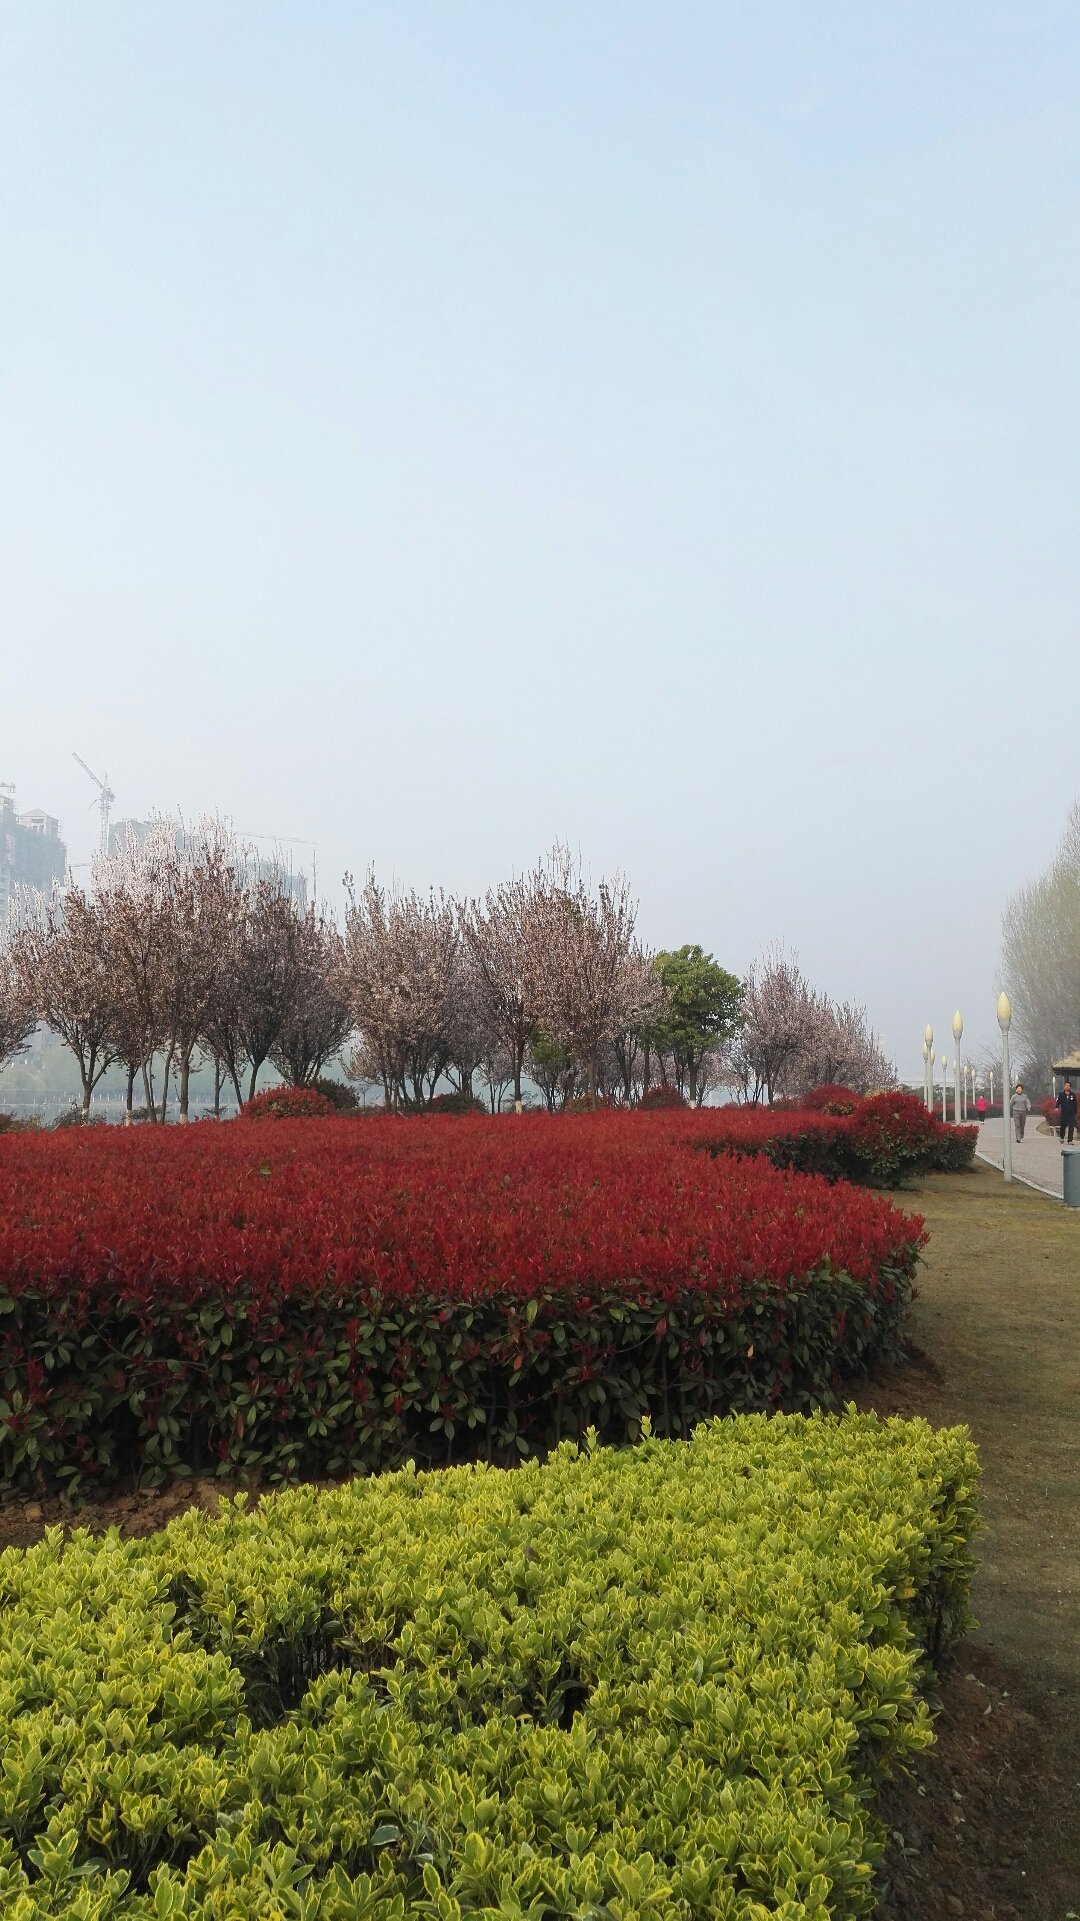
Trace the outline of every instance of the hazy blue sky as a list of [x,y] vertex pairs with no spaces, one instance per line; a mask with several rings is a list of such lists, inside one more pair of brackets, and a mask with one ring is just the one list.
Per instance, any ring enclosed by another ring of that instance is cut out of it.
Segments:
[[472,891],[569,838],[596,872],[622,865],[641,894],[643,934],[658,945],[698,938],[735,970],[782,937],[823,987],[865,1000],[903,1068],[913,1073],[926,1018],[942,1032],[959,1001],[974,1041],[992,1033],[1002,899],[1049,857],[1080,781],[1080,11],[1075,4],[550,4],[48,4],[7,0],[0,21],[0,775],[61,817],[75,861],[89,858],[96,822],[72,748],[111,777],[119,814],[221,808],[244,830],[315,840],[328,892],[345,869]]

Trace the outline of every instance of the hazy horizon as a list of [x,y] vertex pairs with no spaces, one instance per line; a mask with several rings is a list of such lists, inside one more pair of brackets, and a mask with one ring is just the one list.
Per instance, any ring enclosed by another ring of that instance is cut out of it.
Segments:
[[94,793],[73,749],[116,790],[115,817],[222,810],[243,834],[283,840],[334,901],[345,870],[472,895],[568,841],[595,875],[622,868],[641,900],[640,934],[654,947],[698,940],[736,973],[778,941],[830,995],[862,1001],[904,1076],[917,1077],[925,1021],[943,1038],[959,1005],[974,1059],[994,1041],[1001,909],[1050,860],[1080,784],[1080,374],[1080,14],[1062,4],[903,9],[555,4],[534,12],[477,4],[78,10],[17,0],[0,17],[0,781],[61,819],[72,862],[88,862],[97,838]]

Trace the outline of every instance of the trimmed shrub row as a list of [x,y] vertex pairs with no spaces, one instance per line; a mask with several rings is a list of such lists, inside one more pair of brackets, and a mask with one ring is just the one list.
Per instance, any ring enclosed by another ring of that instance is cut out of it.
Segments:
[[882,1831],[871,1806],[877,1782],[934,1738],[922,1691],[930,1663],[966,1623],[977,1462],[967,1432],[851,1415],[841,1418],[746,1419],[700,1429],[688,1447],[651,1440],[630,1451],[560,1449],[544,1466],[384,1476],[321,1493],[307,1487],[208,1517],[193,1511],[147,1541],[50,1534],[38,1548],[0,1555],[0,1713],[6,1741],[0,1792],[0,1911],[18,1921],[247,1921],[275,1915],[325,1921],[593,1916],[618,1921],[850,1921],[870,1913]]
[[9,1139],[0,1158],[0,1486],[240,1469],[293,1479],[471,1457],[514,1461],[596,1428],[605,1440],[624,1442],[648,1415],[660,1434],[684,1434],[711,1413],[831,1402],[841,1379],[894,1352],[922,1239],[922,1223],[872,1194],[771,1168],[763,1158],[708,1157],[666,1131],[701,1117],[598,1115],[574,1121],[415,1120],[364,1130],[345,1120],[166,1130],[109,1130]]
[[977,1127],[945,1125],[935,1118],[918,1098],[898,1092],[855,1097],[850,1111],[838,1111],[842,1089],[824,1089],[825,1102],[799,1108],[719,1107],[668,1117],[669,1128],[713,1154],[762,1154],[776,1166],[854,1183],[890,1187],[932,1171],[959,1171],[972,1164],[978,1133]]
[[[761,1153],[779,1167],[823,1175],[826,1179],[892,1187],[931,1171],[961,1171],[973,1162],[978,1126],[942,1124],[917,1097],[898,1092],[861,1096],[841,1086],[828,1085],[812,1090],[800,1103],[781,1101],[770,1107],[725,1106],[692,1111],[675,1088],[655,1088],[644,1097],[636,1116],[667,1115],[675,1138],[691,1140],[713,1152]],[[335,1084],[319,1082],[316,1089],[272,1088],[254,1098],[243,1110],[244,1117],[283,1119],[329,1117],[331,1102],[318,1099]],[[448,1115],[486,1115],[484,1105],[468,1094],[452,1093],[438,1096],[421,1114],[425,1119]],[[569,1104],[561,1119],[595,1118],[593,1103],[581,1101]],[[624,1125],[635,1117],[618,1109]]]

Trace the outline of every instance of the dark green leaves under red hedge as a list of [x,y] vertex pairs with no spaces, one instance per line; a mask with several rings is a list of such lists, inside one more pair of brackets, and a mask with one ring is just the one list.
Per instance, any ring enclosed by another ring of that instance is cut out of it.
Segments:
[[922,1225],[873,1195],[746,1159],[695,1154],[676,1131],[698,1117],[603,1115],[577,1120],[405,1121],[362,1127],[350,1120],[13,1137],[0,1150],[0,1306],[7,1311],[0,1406],[0,1484],[26,1481],[39,1466],[68,1477],[224,1464],[312,1474],[483,1451],[503,1459],[594,1424],[610,1438],[623,1438],[647,1412],[662,1431],[680,1431],[703,1414],[735,1406],[799,1405],[828,1396],[838,1369],[857,1365],[891,1339],[908,1293]]

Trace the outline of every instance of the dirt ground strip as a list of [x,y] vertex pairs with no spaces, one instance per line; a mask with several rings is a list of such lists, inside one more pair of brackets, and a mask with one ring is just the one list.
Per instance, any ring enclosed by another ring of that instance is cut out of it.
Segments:
[[[882,1805],[892,1839],[881,1867],[878,1921],[1080,1921],[1080,1309],[1080,1216],[979,1166],[967,1175],[936,1175],[901,1198],[904,1206],[924,1213],[932,1237],[912,1318],[911,1363],[859,1388],[856,1400],[883,1413],[923,1414],[935,1424],[968,1423],[982,1453],[984,1526],[974,1600],[980,1624],[939,1677],[937,1741],[910,1779],[890,1784]],[[212,1509],[232,1484],[198,1480],[158,1491],[130,1491],[74,1511],[64,1499],[0,1503],[0,1545],[30,1545],[50,1522],[146,1535],[193,1503]]]
[[925,1215],[931,1238],[912,1322],[913,1363],[861,1389],[858,1402],[886,1413],[923,1414],[935,1424],[968,1423],[981,1452],[983,1531],[973,1606],[980,1623],[941,1678],[937,1746],[921,1760],[915,1782],[889,1792],[886,1811],[896,1835],[884,1868],[881,1916],[930,1921],[952,1914],[980,1921],[1065,1921],[1080,1905],[1080,1215],[979,1165],[967,1176],[934,1176],[903,1200]]

